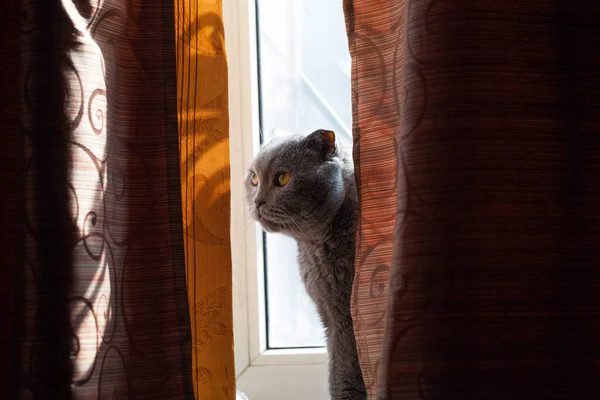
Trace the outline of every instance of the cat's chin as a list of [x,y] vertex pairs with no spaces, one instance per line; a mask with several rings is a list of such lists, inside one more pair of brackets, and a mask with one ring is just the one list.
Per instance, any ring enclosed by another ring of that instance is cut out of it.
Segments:
[[266,219],[262,216],[255,212],[251,212],[251,215],[252,219],[260,225],[262,229],[268,233],[278,233],[279,229],[275,227],[273,223]]
[[258,217],[257,222],[260,224],[264,231],[266,231],[268,233],[278,233],[279,231],[279,229],[273,226],[272,226],[270,222],[261,217]]

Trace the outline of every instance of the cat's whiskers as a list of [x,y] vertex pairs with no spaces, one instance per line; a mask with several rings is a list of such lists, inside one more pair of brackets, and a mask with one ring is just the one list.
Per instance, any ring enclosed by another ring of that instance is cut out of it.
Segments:
[[288,219],[297,229],[302,235],[307,235],[305,236],[311,235],[311,231],[309,225],[308,227],[308,223],[296,215],[292,213],[288,210],[284,208],[279,209],[283,212]]

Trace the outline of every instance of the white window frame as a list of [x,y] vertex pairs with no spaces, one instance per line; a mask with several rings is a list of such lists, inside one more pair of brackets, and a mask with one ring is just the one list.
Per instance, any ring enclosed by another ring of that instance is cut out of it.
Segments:
[[223,0],[225,39],[228,58],[229,116],[231,171],[231,231],[233,278],[233,305],[235,364],[238,389],[245,393],[250,400],[316,400],[327,399],[327,371],[328,355],[324,348],[287,349],[277,350],[267,349],[264,263],[262,230],[248,217],[242,183],[249,165],[259,148],[259,122],[256,14],[255,0]]

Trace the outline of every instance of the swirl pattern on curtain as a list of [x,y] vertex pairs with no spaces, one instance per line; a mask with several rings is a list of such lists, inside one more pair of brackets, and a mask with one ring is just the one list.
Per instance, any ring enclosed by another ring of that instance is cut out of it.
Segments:
[[354,155],[361,202],[361,218],[357,242],[356,279],[353,294],[353,313],[360,358],[371,399],[501,399],[600,398],[600,322],[598,310],[600,303],[600,76],[600,9],[596,0],[480,1],[448,0],[344,0],[352,64]]
[[[22,181],[16,183],[25,201],[19,217],[11,221],[16,237],[21,225],[25,229],[15,246],[23,249],[14,260],[14,278],[8,282],[15,294],[12,344],[21,352],[11,358],[11,375],[17,378],[6,398],[69,398],[193,399],[191,372],[191,339],[185,273],[177,122],[174,5],[159,0],[22,0],[20,17],[21,74],[19,83],[23,156],[14,153],[16,146],[5,151],[17,162],[13,167]],[[2,326],[3,335],[10,328]]]

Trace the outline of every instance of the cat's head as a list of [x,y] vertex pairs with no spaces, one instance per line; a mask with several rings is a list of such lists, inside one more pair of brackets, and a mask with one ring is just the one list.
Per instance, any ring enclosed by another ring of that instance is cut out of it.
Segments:
[[307,238],[325,231],[344,200],[345,193],[344,174],[344,160],[333,131],[318,130],[308,135],[299,134],[275,138],[262,148],[254,160],[245,179],[246,199],[251,217],[262,225],[267,232],[279,232],[300,239]]

